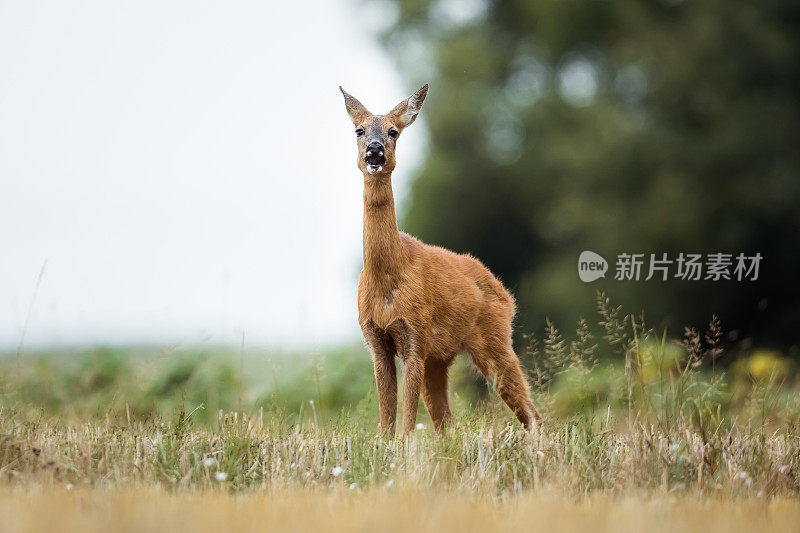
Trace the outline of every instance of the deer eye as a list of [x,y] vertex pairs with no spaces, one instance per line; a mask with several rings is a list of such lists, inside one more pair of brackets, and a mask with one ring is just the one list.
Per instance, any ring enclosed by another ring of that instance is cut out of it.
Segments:
[[365,132],[363,128],[357,128],[355,131],[357,137],[359,137],[363,136]]
[[399,133],[398,131],[394,129],[390,129],[388,133],[389,137],[395,139],[398,137]]

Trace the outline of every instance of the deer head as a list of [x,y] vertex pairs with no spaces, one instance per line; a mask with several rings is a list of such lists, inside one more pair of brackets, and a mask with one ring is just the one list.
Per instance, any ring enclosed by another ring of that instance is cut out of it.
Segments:
[[389,175],[395,169],[395,149],[400,133],[416,119],[427,93],[428,86],[427,84],[401,102],[385,115],[373,115],[355,98],[340,87],[343,94],[346,108],[354,124],[357,141],[358,153],[357,165],[364,175]]

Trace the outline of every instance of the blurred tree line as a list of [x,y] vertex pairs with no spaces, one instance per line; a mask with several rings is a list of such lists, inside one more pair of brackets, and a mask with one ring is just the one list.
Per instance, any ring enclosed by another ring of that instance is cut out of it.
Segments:
[[[519,306],[518,331],[540,331],[547,315],[566,329],[581,315],[592,315],[595,290],[602,289],[629,311],[647,310],[649,324],[668,328],[668,333],[680,337],[684,325],[701,326],[716,312],[735,343],[779,346],[797,357],[800,294],[800,2],[773,0],[496,0],[386,0],[379,5],[393,22],[380,33],[383,45],[407,79],[409,89],[428,81],[432,86],[422,116],[428,131],[427,151],[406,198],[401,227],[424,240],[478,256],[515,292]],[[615,264],[618,253],[666,253],[673,260],[681,253],[762,254],[758,281],[692,281],[672,280],[614,281]],[[577,256],[584,250],[596,251],[610,262],[606,279],[584,284],[577,278]]]

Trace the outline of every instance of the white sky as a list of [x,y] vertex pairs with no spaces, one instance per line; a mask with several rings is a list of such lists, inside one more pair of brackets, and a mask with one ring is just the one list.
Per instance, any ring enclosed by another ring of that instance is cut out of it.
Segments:
[[[356,283],[361,264],[362,178],[355,165],[355,139],[337,87],[340,83],[375,112],[385,112],[408,94],[402,80],[369,31],[391,12],[361,6],[359,0],[324,2],[64,2],[0,2],[0,349],[14,349],[20,337],[42,263],[47,263],[27,331],[25,346],[145,343],[238,344],[244,331],[247,344],[275,347],[322,347],[360,338],[356,320]],[[420,158],[425,129],[418,124],[403,135],[395,181],[400,190]]]

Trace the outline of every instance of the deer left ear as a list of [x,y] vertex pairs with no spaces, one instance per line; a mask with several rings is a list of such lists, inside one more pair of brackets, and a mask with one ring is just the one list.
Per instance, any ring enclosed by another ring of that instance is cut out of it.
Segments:
[[420,111],[428,90],[428,84],[426,84],[408,98],[401,102],[390,111],[389,115],[397,121],[400,128],[404,128],[413,123]]
[[340,86],[340,90],[344,97],[345,106],[348,113],[352,120],[356,125],[367,117],[372,114],[354,97],[348,93]]

